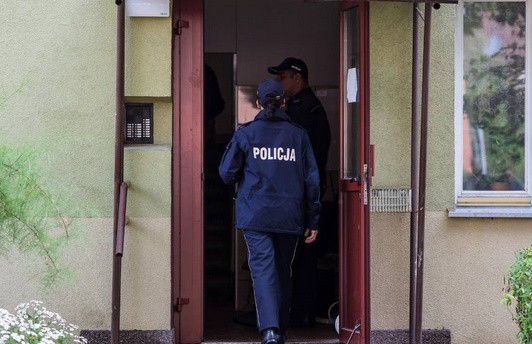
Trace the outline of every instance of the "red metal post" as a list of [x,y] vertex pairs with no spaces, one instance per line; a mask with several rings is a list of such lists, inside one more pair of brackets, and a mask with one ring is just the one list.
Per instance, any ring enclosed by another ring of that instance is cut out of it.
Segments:
[[412,103],[411,136],[411,171],[412,211],[410,215],[410,307],[409,328],[410,344],[415,344],[415,331],[416,325],[415,321],[417,312],[417,253],[418,227],[419,197],[419,133],[420,127],[419,98],[419,57],[419,4],[413,3],[413,37],[412,60]]
[[415,333],[415,344],[422,344],[422,313],[423,289],[424,242],[425,221],[426,199],[426,171],[427,149],[428,115],[429,74],[430,70],[430,43],[431,29],[432,3],[425,3],[424,20],[424,36],[423,55],[422,78],[421,111],[420,146],[419,191],[418,235],[417,240],[417,253],[416,257],[417,261],[416,267],[417,271],[416,288],[417,293],[416,298]]
[[120,188],[119,209],[117,227],[117,231],[115,252],[115,256],[122,257],[123,253],[125,234],[126,214],[127,196],[128,184],[122,181]]
[[124,102],[124,68],[125,34],[125,5],[117,0],[117,44],[116,71],[116,105],[115,142],[115,161],[114,184],[114,195],[113,228],[114,232],[113,251],[113,273],[112,296],[112,312],[111,335],[111,342],[114,344],[119,344],[120,308],[121,268],[121,255],[116,255],[115,252],[117,245],[118,224],[120,193],[120,189],[123,179],[124,134],[125,107]]

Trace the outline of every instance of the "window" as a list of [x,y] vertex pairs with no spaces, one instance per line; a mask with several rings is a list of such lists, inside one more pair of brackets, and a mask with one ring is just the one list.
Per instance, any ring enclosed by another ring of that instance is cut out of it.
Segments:
[[463,1],[457,7],[457,13],[455,119],[455,140],[456,154],[455,158],[456,198],[457,206],[530,206],[530,188],[531,172],[529,167],[530,159],[530,126],[531,116],[529,106],[530,90],[529,83],[530,75],[529,68],[530,44],[526,44],[526,35],[530,25],[529,4],[524,1]]

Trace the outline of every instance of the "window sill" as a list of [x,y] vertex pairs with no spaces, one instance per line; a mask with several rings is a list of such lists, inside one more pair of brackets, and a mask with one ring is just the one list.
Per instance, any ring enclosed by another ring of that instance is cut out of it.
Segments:
[[481,207],[482,206],[476,207],[469,206],[467,207],[456,207],[452,209],[448,209],[448,217],[453,218],[532,218],[532,207],[528,206],[505,207],[499,206],[485,207],[487,206]]

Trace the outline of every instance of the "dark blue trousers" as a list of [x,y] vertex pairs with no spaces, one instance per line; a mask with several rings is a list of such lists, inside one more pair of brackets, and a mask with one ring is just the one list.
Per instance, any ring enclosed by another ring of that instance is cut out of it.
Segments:
[[257,316],[257,324],[259,331],[274,327],[284,332],[288,325],[292,291],[291,280],[291,266],[294,256],[298,240],[297,235],[264,232],[245,230],[243,231],[248,249],[248,262],[252,276]]

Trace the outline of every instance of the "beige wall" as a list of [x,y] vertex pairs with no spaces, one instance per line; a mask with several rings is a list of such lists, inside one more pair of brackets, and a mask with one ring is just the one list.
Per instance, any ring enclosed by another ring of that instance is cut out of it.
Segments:
[[[529,245],[532,239],[531,220],[515,219],[460,219],[447,217],[447,210],[454,207],[454,138],[453,134],[454,102],[454,5],[442,5],[441,9],[433,12],[427,171],[427,205],[425,242],[423,328],[450,329],[453,343],[464,344],[484,344],[517,343],[515,336],[517,329],[506,306],[500,305],[506,272],[514,260],[514,252]],[[410,4],[371,3],[370,51],[371,55],[371,140],[376,146],[376,176],[373,183],[376,188],[410,187],[410,131],[411,47],[412,17]],[[372,327],[385,329],[409,328],[409,214],[373,213],[371,219],[371,239]]]
[[[470,219],[448,219],[446,212],[429,211],[426,215],[426,226],[424,272],[423,328],[450,329],[452,337],[452,343],[467,344],[485,343],[490,344],[517,343],[515,336],[517,329],[506,307],[500,304],[506,271],[514,261],[514,251],[527,246],[531,242],[530,221],[525,220],[493,219],[474,220]],[[372,214],[371,253],[371,264],[372,327],[378,329],[408,328],[409,312],[409,214]]]
[[126,17],[126,89],[126,96],[171,97],[171,65],[172,23],[171,18],[150,18]]
[[[43,184],[56,197],[70,205],[68,215],[75,219],[71,238],[62,261],[73,271],[74,277],[58,284],[53,290],[44,292],[39,288],[42,266],[30,257],[13,252],[0,260],[0,307],[12,310],[16,304],[34,299],[43,300],[47,307],[83,329],[109,329],[111,310],[113,175],[114,171],[116,7],[113,1],[76,1],[2,0],[0,4],[0,41],[2,45],[0,52],[0,101],[6,95],[10,97],[0,108],[0,145],[42,152],[39,156]],[[132,182],[128,200],[128,216],[132,219],[127,227],[123,267],[122,328],[127,329],[170,329],[170,168],[171,152],[168,145],[125,151],[125,179]],[[171,18],[126,18],[126,92],[128,100],[154,103],[155,144],[171,145]]]
[[[75,236],[67,246],[62,262],[74,275],[56,285],[53,289],[42,291],[39,285],[43,265],[26,254],[22,255],[14,251],[0,261],[0,270],[2,277],[0,281],[0,307],[12,311],[17,304],[34,299],[43,301],[48,309],[58,313],[65,319],[83,329],[109,329],[111,321],[112,253],[110,249],[112,241],[112,219],[78,219],[74,221]],[[170,325],[170,263],[168,256],[170,249],[170,220],[166,218],[131,218],[126,228],[122,273],[122,294],[121,329],[168,329]]]

